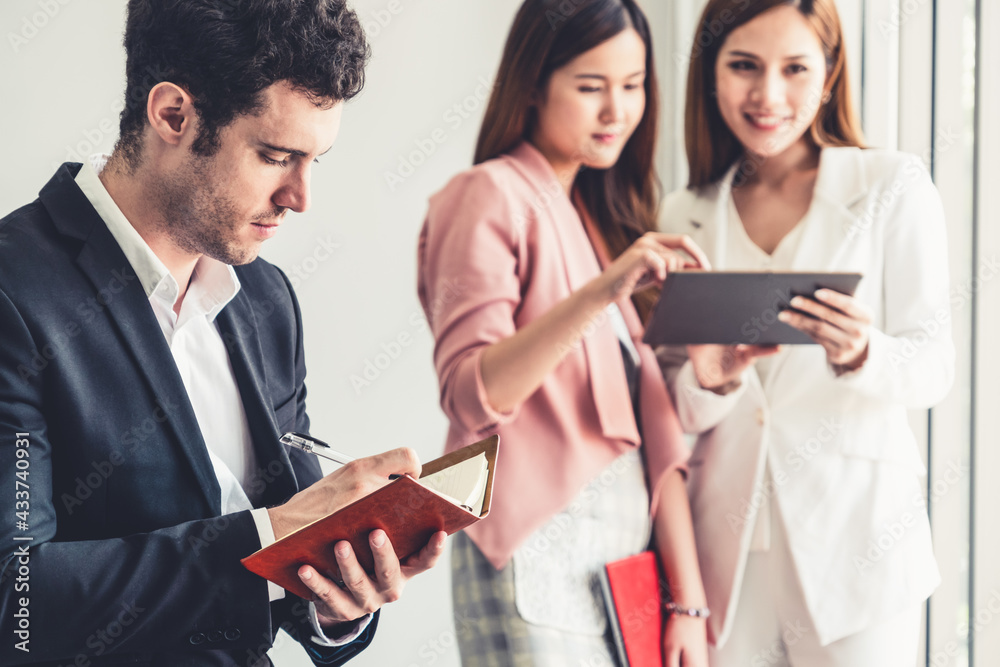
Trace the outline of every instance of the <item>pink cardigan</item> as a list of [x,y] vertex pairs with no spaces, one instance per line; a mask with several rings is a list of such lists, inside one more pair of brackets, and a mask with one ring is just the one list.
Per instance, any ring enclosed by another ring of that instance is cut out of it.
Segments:
[[[571,502],[583,486],[621,455],[640,442],[617,337],[608,318],[603,315],[532,396],[508,414],[498,412],[488,404],[482,381],[480,359],[485,347],[514,334],[520,327],[540,316],[600,273],[601,268],[585,227],[545,157],[525,141],[509,153],[460,174],[432,198],[418,245],[418,293],[435,339],[434,361],[439,378],[441,406],[451,422],[445,450],[450,451],[495,432],[501,440],[490,516],[466,531],[494,566],[502,569],[518,547],[541,525]],[[689,453],[653,350],[641,342],[643,326],[630,300],[618,302],[641,358],[640,403],[652,513],[666,472],[683,464]]]

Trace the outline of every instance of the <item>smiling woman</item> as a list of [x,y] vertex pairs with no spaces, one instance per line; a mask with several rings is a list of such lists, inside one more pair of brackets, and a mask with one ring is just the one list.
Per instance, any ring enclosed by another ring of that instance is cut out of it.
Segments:
[[[735,0],[714,4],[711,15],[703,18],[699,35],[711,36],[711,40],[696,38],[688,72],[685,120],[687,150],[690,169],[689,187],[700,187],[716,181],[743,152],[740,122],[729,123],[741,113],[738,105],[752,91],[775,91],[778,75],[789,84],[795,115],[779,125],[773,124],[776,119],[764,119],[773,127],[758,129],[768,135],[751,140],[750,147],[754,153],[762,156],[777,153],[801,136],[806,128],[813,143],[820,146],[862,146],[864,142],[854,107],[846,64],[846,52],[835,7],[832,2],[807,2],[808,12],[794,12],[803,19],[796,22],[786,12],[773,41],[743,30],[743,38],[774,52],[782,52],[781,67],[764,70],[759,54],[750,53],[727,39],[736,26],[743,27],[756,16],[772,7],[787,6],[790,10],[797,4],[779,0],[756,2]],[[751,87],[764,76],[772,77],[770,88]],[[788,42],[804,46],[805,52],[783,50]],[[724,85],[725,97],[716,103],[720,85]],[[752,160],[742,168],[754,169]]]
[[943,399],[953,381],[955,352],[951,337],[944,219],[939,194],[917,156],[864,148],[850,99],[840,23],[833,0],[709,0],[697,30],[722,25],[715,39],[694,48],[689,71],[686,128],[690,184],[665,198],[662,229],[693,234],[718,269],[741,271],[823,270],[863,274],[854,297],[825,289],[795,297],[777,319],[804,332],[816,344],[776,347],[695,345],[659,351],[685,431],[697,435],[689,484],[697,544],[710,608],[711,662],[716,667],[758,663],[836,667],[912,667],[917,657],[921,606],[940,581],[921,495],[923,467],[906,416],[907,409],[931,407]]

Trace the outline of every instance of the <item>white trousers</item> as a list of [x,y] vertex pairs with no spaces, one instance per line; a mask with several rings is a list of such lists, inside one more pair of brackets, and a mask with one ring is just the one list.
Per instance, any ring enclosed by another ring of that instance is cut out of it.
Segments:
[[786,541],[783,524],[775,505],[771,502],[770,550],[750,552],[737,606],[732,633],[721,648],[709,646],[711,667],[915,667],[918,655],[922,602],[894,617],[860,632],[822,646],[812,624]]

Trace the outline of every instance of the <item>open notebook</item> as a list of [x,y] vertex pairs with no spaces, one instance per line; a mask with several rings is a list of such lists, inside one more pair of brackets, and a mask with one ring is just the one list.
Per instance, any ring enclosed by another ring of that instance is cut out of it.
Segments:
[[374,560],[368,542],[370,532],[378,528],[385,531],[397,555],[401,560],[423,548],[434,533],[443,530],[450,535],[486,517],[489,510],[500,437],[495,435],[424,464],[419,480],[405,474],[359,500],[288,535],[241,560],[247,569],[306,599],[312,594],[297,577],[300,565],[309,564],[335,580],[340,578],[333,547],[340,540],[349,540],[361,566],[370,573],[374,570]]
[[417,480],[421,485],[446,497],[476,516],[481,514],[485,498],[490,469],[486,454],[482,452],[474,457],[460,462],[429,475],[423,475]]

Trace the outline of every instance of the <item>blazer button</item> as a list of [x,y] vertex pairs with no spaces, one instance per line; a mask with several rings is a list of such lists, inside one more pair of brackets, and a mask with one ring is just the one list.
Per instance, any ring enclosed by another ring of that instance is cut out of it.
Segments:
[[202,633],[195,633],[189,637],[189,642],[193,645],[198,645],[204,643],[206,640],[206,636]]
[[234,641],[240,638],[241,634],[240,630],[237,628],[230,628],[225,631],[225,639],[230,641]]
[[763,409],[757,409],[757,420],[758,424],[762,426],[765,424],[766,418],[765,413]]
[[220,630],[212,630],[207,634],[208,642],[217,642],[223,639],[223,632]]

